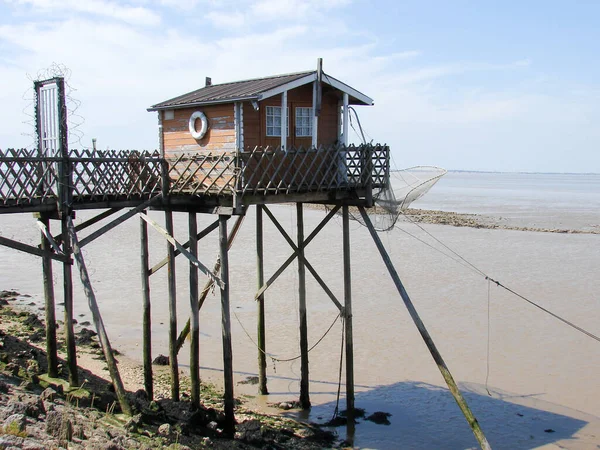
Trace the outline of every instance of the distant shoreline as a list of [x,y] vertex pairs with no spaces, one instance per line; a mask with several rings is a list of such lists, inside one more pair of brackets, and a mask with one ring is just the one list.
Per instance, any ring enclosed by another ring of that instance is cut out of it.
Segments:
[[[447,169],[447,173],[463,173],[486,174],[492,174],[533,175],[564,175],[587,176],[600,176],[600,172],[539,172],[517,171],[497,171],[475,170],[451,169]],[[391,173],[399,172],[407,169],[398,169],[396,170],[391,170]]]

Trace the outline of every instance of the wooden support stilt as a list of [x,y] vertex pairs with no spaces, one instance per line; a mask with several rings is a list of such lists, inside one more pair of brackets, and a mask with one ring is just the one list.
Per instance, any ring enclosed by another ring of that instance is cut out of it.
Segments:
[[[72,273],[72,264],[65,262],[63,264],[63,280],[64,302],[64,314],[65,334],[67,354],[67,362],[69,370],[69,382],[71,386],[79,386],[77,361],[73,319],[73,296]],[[63,213],[61,220],[62,236],[68,236],[68,232],[67,213]],[[69,239],[65,239],[62,244],[63,253],[68,256],[71,254],[71,247]]]
[[[58,377],[58,367],[56,332],[55,303],[52,266],[50,241],[41,232],[42,267],[43,273],[43,281],[45,301],[46,339],[46,346],[48,370],[48,376],[53,377]],[[50,229],[49,220],[46,215],[41,215],[40,220],[49,232]]]
[[127,415],[132,415],[132,410],[127,400],[126,393],[118,369],[117,365],[102,319],[84,260],[73,224],[72,219],[68,216],[67,221],[73,254],[79,268],[80,276],[89,305],[92,316],[108,368],[122,412]]
[[[243,222],[245,216],[238,216],[228,237],[227,248],[231,249],[236,236]],[[200,294],[198,304],[198,309],[201,309],[214,283],[214,279],[209,278]],[[180,334],[177,341],[177,351],[179,352],[190,332],[190,320],[189,318],[186,324]],[[220,268],[220,258],[218,258],[213,268],[213,274],[219,272]],[[218,225],[218,219],[217,221],[217,227]]]
[[359,210],[364,221],[376,245],[390,275],[407,308],[409,313],[429,350],[452,394],[455,400],[465,417],[482,449],[486,450],[491,448],[477,420],[466,402],[448,368],[415,308],[398,275],[388,254],[375,229],[372,224],[370,219],[364,208],[359,206]]
[[[191,329],[190,362],[191,394],[191,401],[194,408],[200,407],[200,376],[199,372],[200,368],[199,359],[199,335],[198,278],[198,268],[190,260],[189,269],[189,275],[190,305],[191,311],[190,315]],[[198,258],[197,221],[196,213],[190,211],[189,216],[189,232],[190,252],[194,257]]]
[[[258,316],[257,325],[258,359],[258,375],[259,380],[258,387],[259,394],[268,395],[266,371],[266,342],[265,319],[265,313],[264,294],[261,294],[257,299]],[[263,210],[261,205],[257,205],[256,210],[256,239],[257,261],[257,288],[259,289],[263,286],[264,282],[263,237]]]
[[343,242],[344,304],[345,343],[346,369],[346,403],[347,419],[349,434],[353,434],[354,428],[354,371],[353,348],[352,309],[351,271],[350,242],[349,215],[348,206],[344,205],[342,210],[343,216]]
[[219,215],[219,235],[221,270],[221,279],[223,283],[221,290],[222,328],[223,351],[224,371],[224,396],[225,432],[232,436],[235,430],[234,405],[233,369],[232,354],[231,329],[230,310],[229,296],[230,292],[229,279],[228,249],[227,246],[227,221],[229,216]]
[[144,384],[145,390],[149,400],[153,400],[153,384],[152,361],[151,326],[151,309],[150,294],[149,271],[149,255],[148,232],[147,222],[140,218],[140,245],[142,290],[143,300],[143,358]]
[[304,238],[304,233],[303,212],[302,203],[297,203],[297,235],[298,257],[299,306],[300,336],[301,368],[300,395],[300,404],[303,409],[309,409],[311,406],[309,392],[309,371],[308,348],[307,316],[306,303],[306,277],[304,261],[304,249],[305,245]]
[[[171,373],[171,399],[174,401],[179,401],[179,376],[177,354],[176,348],[177,332],[176,301],[176,284],[175,261],[175,247],[173,243],[167,242],[168,264],[168,282],[169,314],[170,318],[169,325],[169,361]],[[170,236],[174,236],[173,215],[172,210],[165,210],[166,231]]]

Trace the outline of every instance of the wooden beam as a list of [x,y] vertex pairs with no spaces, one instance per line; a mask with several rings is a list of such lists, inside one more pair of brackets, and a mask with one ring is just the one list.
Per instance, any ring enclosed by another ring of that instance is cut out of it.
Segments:
[[[183,255],[200,269],[200,271],[210,278],[221,288],[223,288],[223,282],[203,264],[189,252],[166,230],[157,223],[148,217],[140,214],[140,217],[152,226],[173,246]],[[173,251],[172,257],[174,262],[175,255],[175,251]]]
[[130,210],[118,218],[114,220],[82,239],[79,246],[83,247],[104,234],[127,220],[147,208],[156,201],[161,198],[161,195],[158,195],[138,206]]
[[300,404],[303,409],[309,409],[311,405],[309,393],[309,371],[308,348],[307,316],[306,303],[305,265],[304,262],[304,232],[303,211],[301,202],[296,204],[297,214],[297,235],[298,257],[298,274],[299,314],[301,365],[300,398]]
[[491,448],[477,420],[467,404],[447,366],[415,308],[397,273],[389,256],[372,223],[368,215],[363,207],[359,207],[360,213],[372,237],[388,271],[409,313],[439,369],[449,389],[471,428],[482,449],[487,450]]
[[[75,226],[75,229],[77,232],[95,224],[104,219],[121,210],[123,208],[111,208]],[[62,242],[65,236],[69,236],[64,231],[54,237],[54,240],[58,243]]]
[[[176,273],[175,258],[174,254],[176,241],[173,239],[167,239],[168,267],[168,283],[169,324],[169,362],[171,373],[171,400],[179,402],[179,373],[176,347],[177,329],[176,300]],[[166,209],[165,214],[166,230],[163,230],[166,236],[172,237],[174,233],[173,218],[172,211]],[[147,222],[152,223],[145,215],[139,215]]]
[[[265,315],[264,293],[257,298],[257,331],[258,353],[258,368],[259,377],[258,389],[260,395],[268,395],[266,369],[266,338]],[[264,282],[264,262],[263,239],[263,216],[262,214],[263,206],[257,204],[256,211],[256,242],[257,264],[257,286],[259,290]]]
[[229,288],[229,270],[227,240],[227,221],[230,217],[221,215],[219,218],[219,241],[221,268],[221,278],[224,280],[221,289],[222,332],[224,373],[224,402],[225,424],[224,430],[227,435],[232,436],[235,431],[234,402],[233,370],[232,353],[231,330]]
[[[200,376],[199,372],[200,368],[199,359],[199,336],[198,277],[198,269],[194,264],[190,262],[189,267],[190,310],[191,332],[190,359],[191,401],[193,408],[199,408],[200,404]],[[194,257],[198,257],[197,222],[197,218],[196,213],[189,213],[189,232],[190,252]]]
[[313,267],[305,257],[304,262],[306,267],[321,287],[336,306],[342,312],[343,307],[337,298],[322,279]]
[[[73,294],[72,271],[72,264],[63,262],[63,284],[64,306],[65,341],[67,352],[67,363],[69,370],[69,382],[71,386],[79,386],[76,346],[74,332]],[[62,236],[68,236],[67,212],[61,218]],[[62,252],[66,255],[72,254],[70,239],[65,239],[62,244],[63,246]]]
[[[218,228],[218,220],[216,220],[196,235],[196,240],[199,240],[203,238],[213,231]],[[168,256],[162,260],[151,268],[149,271],[149,275],[152,275],[168,263]],[[181,246],[187,249],[191,245],[189,240]],[[181,253],[177,248],[175,251],[175,257],[181,254]]]
[[[140,246],[141,268],[141,279],[143,302],[143,322],[142,326],[143,332],[143,360],[144,382],[144,387],[149,400],[153,401],[153,384],[151,328],[151,306],[150,293],[149,266],[149,254],[148,231],[147,223],[142,219],[140,219]],[[145,210],[142,214],[146,214]]]
[[344,313],[345,335],[346,377],[346,400],[347,422],[350,436],[354,434],[354,408],[355,403],[354,380],[353,338],[352,317],[351,263],[350,244],[349,209],[347,205],[342,206],[343,226],[343,262],[344,284]]
[[[42,257],[44,257],[44,251],[40,248],[36,247],[26,244],[10,239],[0,236],[0,245],[1,245],[31,254]],[[65,262],[71,264],[72,262],[70,258],[62,254],[59,255],[49,252],[48,258],[58,261]]]
[[40,229],[42,233],[56,254],[63,255],[64,255],[64,253],[56,242],[43,221],[38,219],[36,222],[36,224]]
[[[243,222],[245,216],[238,216],[228,237],[228,249],[231,249],[236,236]],[[211,289],[214,284],[213,280],[209,278],[199,296],[198,309],[199,311],[201,309]],[[180,334],[177,341],[177,351],[179,352],[190,331],[190,321],[189,317],[187,322]],[[213,273],[217,273],[220,269],[220,260],[218,257],[213,269]]]
[[285,270],[293,261],[298,255],[298,250],[292,254],[288,258],[280,267],[258,291],[255,295],[255,300],[259,298],[275,281]]
[[[41,245],[43,254],[42,259],[43,283],[45,303],[46,339],[46,348],[48,368],[48,376],[55,378],[58,376],[58,362],[56,332],[55,303],[54,291],[51,252],[50,244],[45,235],[41,232]],[[43,215],[41,219],[46,228],[49,228],[49,219]]]
[[74,257],[79,267],[80,276],[96,329],[112,381],[123,413],[127,415],[132,415],[132,410],[128,402],[126,394],[118,369],[111,345],[107,335],[96,299],[81,250],[71,217],[67,217],[67,223]]

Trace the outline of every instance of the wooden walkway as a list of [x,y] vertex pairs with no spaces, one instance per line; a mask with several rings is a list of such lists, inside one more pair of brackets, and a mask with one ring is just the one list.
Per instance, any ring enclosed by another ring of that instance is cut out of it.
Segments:
[[255,148],[247,152],[227,153],[187,154],[164,158],[158,152],[70,150],[68,157],[39,156],[37,149],[0,150],[0,213],[35,212],[50,212],[66,209],[74,210],[138,206],[157,196],[162,197],[152,207],[201,212],[216,207],[237,208],[244,205],[294,201],[336,203],[345,199],[363,200],[369,203],[372,190],[386,187],[389,180],[389,147],[382,145],[354,145],[303,149]]

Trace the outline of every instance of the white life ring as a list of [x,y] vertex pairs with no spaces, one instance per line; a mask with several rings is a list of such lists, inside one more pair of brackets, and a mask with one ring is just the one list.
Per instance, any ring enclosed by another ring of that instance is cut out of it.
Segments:
[[[208,121],[206,115],[200,111],[196,111],[190,116],[189,123],[189,130],[193,138],[198,140],[204,137],[208,129]],[[200,131],[196,131],[196,121],[198,118],[201,122],[201,127]]]

